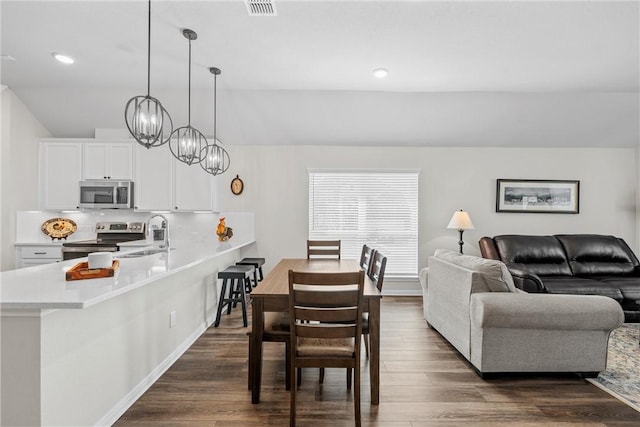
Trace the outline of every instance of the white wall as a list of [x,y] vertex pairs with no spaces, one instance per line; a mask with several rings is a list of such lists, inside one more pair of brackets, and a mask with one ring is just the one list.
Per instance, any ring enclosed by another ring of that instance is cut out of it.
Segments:
[[[231,167],[221,185],[220,205],[226,210],[255,211],[256,239],[260,253],[267,258],[267,271],[282,257],[306,257],[306,241],[308,234],[308,183],[307,168],[417,168],[422,170],[419,182],[419,216],[420,220],[419,251],[419,266],[425,266],[427,257],[440,247],[457,250],[458,232],[445,228],[454,211],[461,208],[469,211],[476,228],[464,233],[465,253],[479,254],[477,242],[483,236],[511,233],[524,234],[585,233],[611,234],[624,238],[637,253],[636,212],[637,169],[634,149],[615,148],[609,149],[582,148],[562,149],[504,148],[332,147],[312,146],[228,146],[231,158]],[[495,213],[495,187],[497,178],[534,179],[580,179],[580,214],[562,214]],[[418,282],[402,283],[387,280],[384,285],[387,292],[418,291]],[[237,173],[244,180],[245,189],[241,196],[233,196],[227,185]]]
[[1,149],[0,190],[0,270],[4,271],[13,268],[14,252],[12,246],[15,240],[16,219],[16,211],[21,210],[36,209],[38,205],[37,201],[38,191],[38,138],[52,136],[48,132],[10,89],[4,89],[2,93],[2,128],[0,145]]

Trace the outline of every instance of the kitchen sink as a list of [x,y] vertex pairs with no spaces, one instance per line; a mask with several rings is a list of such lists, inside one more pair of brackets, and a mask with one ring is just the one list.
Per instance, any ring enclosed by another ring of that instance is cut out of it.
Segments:
[[171,250],[172,250],[176,249],[174,248],[165,249],[149,249],[130,253],[117,256],[117,258],[134,258],[147,256],[160,253],[165,253]]

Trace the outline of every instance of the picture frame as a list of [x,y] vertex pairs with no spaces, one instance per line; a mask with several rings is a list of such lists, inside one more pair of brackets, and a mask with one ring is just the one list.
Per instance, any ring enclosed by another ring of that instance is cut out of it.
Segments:
[[554,213],[579,214],[579,194],[580,180],[548,180],[526,179],[497,179],[496,192],[496,212],[521,213]]

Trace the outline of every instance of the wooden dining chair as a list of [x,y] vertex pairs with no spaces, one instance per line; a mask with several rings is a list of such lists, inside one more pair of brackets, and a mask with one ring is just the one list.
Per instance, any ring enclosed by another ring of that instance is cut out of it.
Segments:
[[366,274],[368,275],[372,264],[373,256],[376,250],[369,246],[364,244],[362,248],[360,260],[359,264]]
[[299,369],[307,367],[318,367],[347,368],[349,372],[354,371],[354,409],[356,426],[361,426],[360,395],[360,345],[362,326],[362,306],[364,282],[364,272],[322,273],[297,272],[289,270],[289,311],[291,340],[290,345],[290,427],[296,427],[296,402],[297,374]]
[[[376,250],[374,250],[373,259],[372,257],[371,266],[368,275],[370,279],[380,292],[382,292],[383,283],[387,260],[388,259]],[[365,351],[367,358],[369,355],[369,330],[368,313],[364,313],[363,318],[363,326],[362,331],[365,347]]]
[[341,259],[341,240],[307,240],[307,258],[310,259],[314,258],[337,259]]

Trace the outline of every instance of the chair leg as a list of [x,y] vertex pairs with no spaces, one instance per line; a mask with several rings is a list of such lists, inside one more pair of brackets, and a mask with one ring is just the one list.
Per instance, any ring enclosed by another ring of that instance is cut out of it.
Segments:
[[[219,299],[218,304],[216,319],[214,323],[214,327],[218,327],[219,326],[222,310],[225,303],[225,296],[227,285],[227,279],[223,279],[223,282]],[[229,302],[226,303],[229,304]]]
[[231,314],[232,306],[234,309],[237,305],[238,299],[238,291],[237,287],[239,282],[238,279],[231,279],[231,282],[229,288],[229,296],[230,302],[228,306],[227,314]]
[[325,370],[325,368],[320,368],[319,373],[319,384],[323,384],[324,380]]
[[355,423],[356,427],[361,427],[361,407],[360,403],[361,399],[360,394],[360,364],[357,360],[354,368],[355,374],[354,373],[355,378],[354,391],[354,401]]
[[288,367],[290,374],[290,391],[289,389],[290,395],[290,427],[295,427],[296,423],[296,380],[297,382],[296,375],[296,369],[292,366]]
[[[249,369],[247,371],[247,389],[251,390],[251,386],[253,385],[251,382],[251,362],[249,362]],[[251,360],[251,337],[249,337],[249,361]]]
[[350,390],[352,385],[352,370],[351,368],[347,368],[347,389]]
[[291,384],[290,380],[291,372],[290,366],[291,362],[289,343],[289,341],[285,341],[285,390],[288,391],[290,390]]
[[246,301],[245,284],[241,282],[243,281],[238,281],[239,285],[238,288],[240,295],[240,299],[242,312],[243,322],[244,327],[248,327],[247,309],[246,305]]
[[298,388],[301,384],[302,379],[302,375],[301,368],[297,368],[297,379],[296,384]]
[[363,339],[364,341],[365,353],[367,358],[369,358],[369,334],[362,334]]

